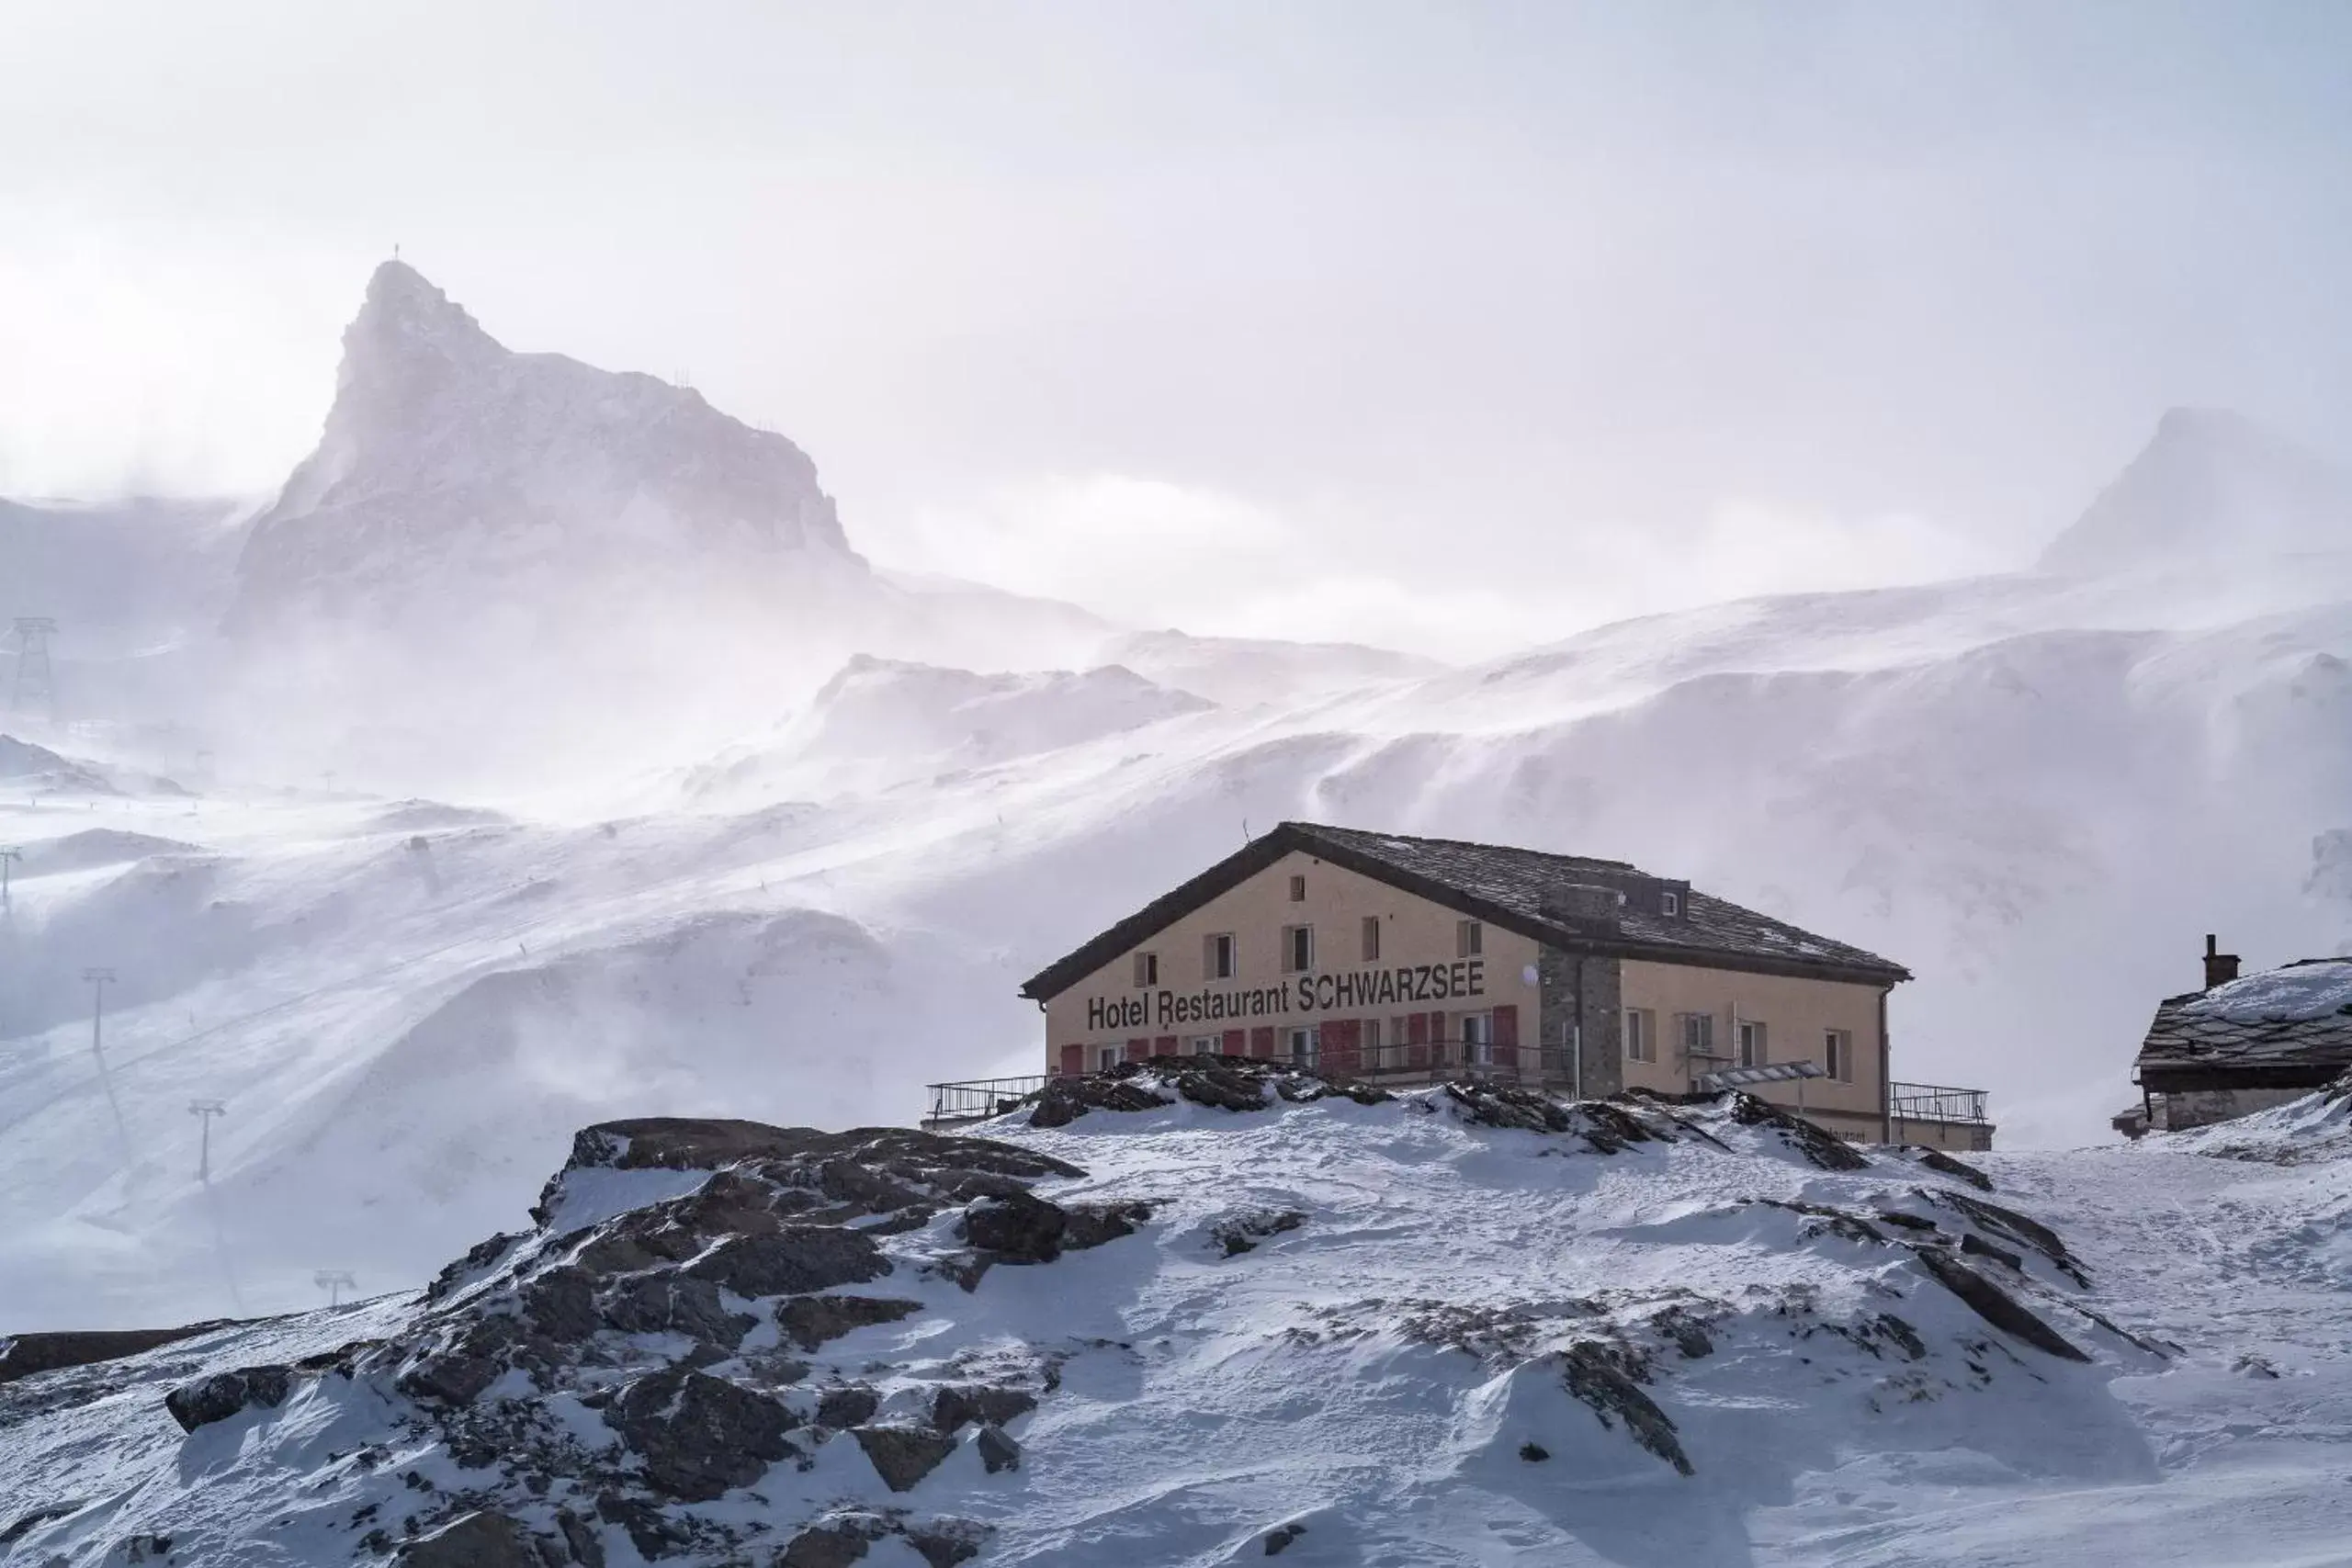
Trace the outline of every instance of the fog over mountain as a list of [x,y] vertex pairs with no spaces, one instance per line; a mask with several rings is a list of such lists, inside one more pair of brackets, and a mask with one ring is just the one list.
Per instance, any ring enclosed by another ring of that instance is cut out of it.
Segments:
[[[1898,1077],[1989,1089],[2006,1144],[2099,1139],[2152,1001],[2191,983],[2200,933],[2218,929],[2256,963],[2327,948],[2348,934],[2339,846],[2352,816],[2352,571],[2336,542],[2333,470],[2243,416],[2176,412],[2033,571],[1904,588],[1776,595],[1623,621],[1462,669],[1371,647],[1200,637],[989,588],[986,558],[876,571],[800,449],[663,380],[504,348],[420,273],[394,262],[368,283],[317,448],[246,525],[217,506],[37,514],[46,559],[93,564],[11,576],[6,615],[72,604],[75,572],[130,575],[116,630],[62,616],[63,722],[12,717],[28,761],[0,789],[0,839],[25,845],[6,914],[0,1013],[0,1320],[96,1324],[300,1303],[321,1266],[406,1283],[511,1214],[578,1124],[619,1114],[722,1113],[840,1123],[908,1119],[925,1080],[1031,1069],[1042,1047],[1018,979],[1278,819],[1293,817],[1620,856],[1900,958],[1919,976],[1894,999]],[[89,1055],[87,967],[109,965],[104,1085]],[[193,1097],[226,1101],[199,1184]]]

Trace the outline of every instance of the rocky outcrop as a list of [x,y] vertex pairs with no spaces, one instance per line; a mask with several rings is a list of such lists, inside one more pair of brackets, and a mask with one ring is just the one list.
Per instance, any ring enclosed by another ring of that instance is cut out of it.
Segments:
[[2044,1321],[1999,1287],[1984,1278],[1945,1248],[1923,1246],[1916,1253],[1926,1270],[1986,1322],[2048,1354],[2075,1362],[2089,1362],[2090,1357],[2053,1330]]
[[285,1403],[292,1385],[293,1372],[288,1366],[264,1365],[214,1374],[177,1387],[165,1396],[165,1407],[185,1432],[193,1432],[202,1427],[230,1418],[246,1409],[257,1407],[275,1408]]
[[401,1549],[395,1560],[401,1568],[548,1568],[548,1560],[540,1553],[530,1530],[504,1514],[483,1511],[465,1514]]
[[984,1261],[1014,1264],[1049,1263],[1067,1251],[1086,1249],[1127,1235],[1150,1216],[1150,1207],[1143,1202],[1057,1204],[1022,1191],[980,1200],[967,1208],[959,1229],[962,1235]]
[[92,1365],[129,1356],[236,1325],[230,1320],[213,1320],[169,1329],[35,1333],[21,1334],[0,1339],[0,1384],[44,1372]]
[[1621,1423],[1636,1442],[1687,1477],[1695,1472],[1681,1446],[1674,1423],[1612,1357],[1606,1346],[1580,1343],[1561,1357],[1564,1382],[1569,1393],[1593,1409],[1605,1427]]
[[956,1449],[956,1440],[929,1428],[893,1425],[858,1427],[851,1432],[885,1483],[894,1492],[909,1492]]
[[780,1304],[776,1320],[785,1338],[802,1350],[814,1350],[831,1340],[860,1328],[899,1321],[922,1310],[920,1303],[902,1299],[836,1294],[797,1296]]
[[1278,1060],[1225,1055],[1163,1055],[1116,1065],[1102,1074],[1051,1078],[1035,1097],[1028,1125],[1046,1128],[1064,1126],[1090,1111],[1140,1111],[1172,1104],[1180,1099],[1210,1107],[1241,1112],[1262,1111],[1278,1100],[1295,1104],[1338,1095],[1366,1105],[1393,1100],[1387,1090]]
[[780,1402],[725,1380],[685,1368],[673,1367],[634,1381],[607,1408],[605,1421],[642,1461],[649,1484],[667,1495],[685,1501],[710,1501],[731,1488],[753,1483],[771,1464],[801,1452],[786,1436],[797,1425],[789,1409]]

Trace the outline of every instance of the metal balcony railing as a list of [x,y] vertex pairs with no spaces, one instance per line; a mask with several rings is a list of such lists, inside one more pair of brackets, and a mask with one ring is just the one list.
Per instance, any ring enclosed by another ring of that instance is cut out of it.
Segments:
[[1893,1120],[1989,1124],[1986,1090],[1894,1082],[1889,1084],[1889,1110]]
[[928,1084],[925,1088],[929,1108],[922,1125],[980,1120],[1011,1111],[1026,1097],[1041,1089],[1048,1079],[1043,1075]]

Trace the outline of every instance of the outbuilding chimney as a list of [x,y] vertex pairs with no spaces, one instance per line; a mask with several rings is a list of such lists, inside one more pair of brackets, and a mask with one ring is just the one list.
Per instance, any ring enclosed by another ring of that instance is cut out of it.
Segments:
[[2216,935],[2208,933],[2204,956],[2204,988],[2208,991],[2234,981],[2239,977],[2240,955],[2219,953]]

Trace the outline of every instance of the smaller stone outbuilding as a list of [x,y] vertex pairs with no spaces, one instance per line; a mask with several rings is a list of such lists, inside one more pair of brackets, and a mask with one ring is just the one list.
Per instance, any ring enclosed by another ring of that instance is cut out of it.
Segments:
[[2313,958],[2241,978],[2237,955],[2219,953],[2217,939],[2208,935],[2205,957],[2206,988],[2161,1001],[2140,1049],[2133,1074],[2143,1100],[2116,1116],[2111,1124],[2128,1136],[2208,1125],[2277,1105],[2324,1088],[2352,1067],[2352,957]]

